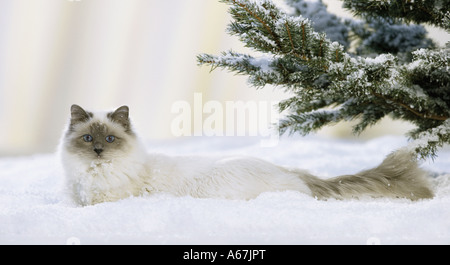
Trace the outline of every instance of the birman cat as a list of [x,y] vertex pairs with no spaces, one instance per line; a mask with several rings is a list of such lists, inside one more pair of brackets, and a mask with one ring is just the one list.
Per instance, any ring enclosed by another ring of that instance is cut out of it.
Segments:
[[72,105],[70,121],[62,137],[60,150],[68,191],[77,203],[84,206],[104,202],[110,202],[133,196],[163,192],[179,196],[190,196],[200,198],[253,199],[263,192],[295,190],[319,199],[333,198],[340,199],[359,198],[364,196],[377,197],[404,198],[415,200],[434,197],[427,180],[425,171],[419,168],[415,155],[405,149],[401,149],[388,155],[379,166],[353,175],[346,175],[328,179],[318,178],[301,169],[288,169],[257,158],[239,156],[222,158],[187,156],[171,156],[147,153],[144,145],[134,131],[129,116],[129,107],[122,106],[111,112],[88,112],[78,105]]

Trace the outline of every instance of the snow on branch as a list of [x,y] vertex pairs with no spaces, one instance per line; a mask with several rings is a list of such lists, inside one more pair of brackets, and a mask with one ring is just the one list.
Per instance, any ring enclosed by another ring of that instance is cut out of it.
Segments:
[[407,22],[427,23],[450,30],[450,29],[446,23],[446,15],[450,7],[450,0],[371,0],[344,0],[344,7],[350,10],[355,14],[359,16],[371,16],[399,18],[403,19]]
[[[205,54],[198,55],[199,65],[210,65],[212,69],[219,67],[249,76],[249,82],[258,88],[270,85],[281,87],[290,92],[292,97],[279,103],[280,111],[287,113],[286,118],[280,122],[280,130],[305,134],[341,120],[359,120],[353,131],[358,134],[385,116],[405,120],[417,125],[417,130],[410,134],[413,139],[421,138],[422,133],[434,133],[433,129],[448,123],[450,115],[450,55],[449,48],[437,49],[419,49],[412,53],[411,59],[407,61],[394,54],[384,53],[369,57],[357,56],[346,51],[344,46],[328,39],[325,33],[315,31],[311,20],[300,15],[289,15],[280,10],[270,1],[221,0],[231,6],[230,10],[233,20],[228,29],[230,34],[238,36],[245,45],[258,52],[259,56],[245,55],[231,51],[225,52],[218,56]],[[370,10],[366,2],[376,3],[382,8],[387,5],[392,8],[405,1],[374,1],[352,1],[352,9],[364,14],[361,10]],[[435,147],[414,149],[422,156],[435,156]],[[411,34],[416,39],[412,42],[421,44],[422,28],[414,27],[407,30],[419,31],[419,35]],[[449,137],[440,137],[437,146],[450,142]],[[414,8],[420,8],[421,4],[417,2]],[[442,5],[447,5],[449,1],[443,0]],[[294,2],[303,0],[289,0]]]

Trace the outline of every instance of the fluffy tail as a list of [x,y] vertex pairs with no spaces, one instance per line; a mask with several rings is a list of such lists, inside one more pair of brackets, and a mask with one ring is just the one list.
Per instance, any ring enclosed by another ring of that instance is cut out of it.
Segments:
[[388,155],[382,163],[378,167],[358,173],[354,175],[344,175],[329,179],[320,179],[311,175],[301,176],[312,192],[313,196],[320,199],[331,198],[341,199],[356,198],[363,196],[401,198],[406,198],[415,200],[433,197],[433,193],[426,178],[426,172],[418,166],[417,159],[415,155],[404,148]]

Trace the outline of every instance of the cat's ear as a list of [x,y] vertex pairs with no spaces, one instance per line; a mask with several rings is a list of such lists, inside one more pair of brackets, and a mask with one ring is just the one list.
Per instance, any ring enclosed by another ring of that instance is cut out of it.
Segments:
[[75,104],[74,103],[71,107],[71,116],[70,125],[72,126],[79,123],[83,122],[87,122],[93,115],[92,113],[88,112],[87,112],[82,108],[79,106]]
[[114,112],[110,113],[107,115],[110,120],[123,126],[127,131],[130,129],[129,110],[128,106],[125,106],[125,105],[116,109]]

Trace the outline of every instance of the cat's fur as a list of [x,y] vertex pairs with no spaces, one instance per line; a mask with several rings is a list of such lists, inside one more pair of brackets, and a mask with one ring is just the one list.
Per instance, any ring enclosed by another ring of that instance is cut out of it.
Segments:
[[249,199],[257,197],[261,192],[272,191],[295,190],[320,199],[331,198],[344,199],[365,196],[417,199],[432,198],[433,194],[426,179],[424,171],[418,167],[415,156],[406,150],[400,150],[391,154],[377,167],[352,175],[341,176],[329,179],[321,179],[301,170],[284,168],[256,158],[242,157],[215,158],[209,157],[173,157],[157,154],[148,154],[132,129],[127,105],[110,112],[98,113],[86,111],[76,104],[71,109],[71,118],[61,141],[60,151],[66,176],[66,184],[74,200],[81,205],[89,205],[103,202],[114,201],[131,196],[136,196],[148,193],[165,192],[180,196],[207,197],[238,199]]

